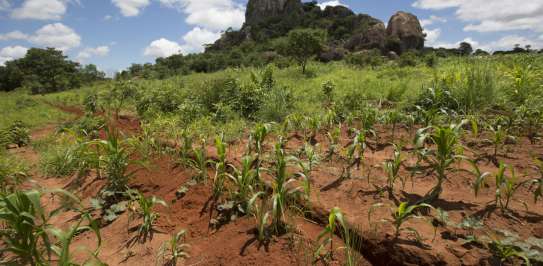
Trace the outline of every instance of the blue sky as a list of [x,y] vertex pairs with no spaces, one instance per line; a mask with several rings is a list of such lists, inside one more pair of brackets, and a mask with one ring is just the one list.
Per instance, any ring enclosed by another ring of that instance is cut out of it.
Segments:
[[[84,63],[94,63],[101,69],[109,73],[125,68],[132,63],[153,62],[156,57],[180,53],[201,53],[203,44],[212,42],[220,36],[220,32],[228,27],[239,28],[243,22],[244,11],[247,0],[0,0],[0,63],[23,56],[29,47],[55,47],[62,50],[72,59]],[[536,48],[543,48],[543,0],[388,0],[320,0],[319,3],[333,5],[342,4],[348,6],[356,12],[369,14],[386,22],[398,10],[412,12],[420,18],[428,35],[427,46],[455,47],[460,41],[468,41],[476,47],[488,50],[507,49],[518,43],[523,45],[530,44]]]

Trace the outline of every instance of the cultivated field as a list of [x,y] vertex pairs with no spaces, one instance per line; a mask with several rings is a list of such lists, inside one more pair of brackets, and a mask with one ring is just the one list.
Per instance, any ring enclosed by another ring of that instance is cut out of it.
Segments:
[[192,74],[161,80],[102,81],[81,89],[42,95],[30,95],[23,90],[0,94],[0,188],[0,260],[7,265],[415,265],[543,265],[543,144],[540,133],[543,125],[543,56],[535,54],[497,56],[433,58],[406,64],[390,61],[378,66],[364,68],[344,62],[325,64],[312,62],[304,75],[295,66],[229,69],[209,74]]

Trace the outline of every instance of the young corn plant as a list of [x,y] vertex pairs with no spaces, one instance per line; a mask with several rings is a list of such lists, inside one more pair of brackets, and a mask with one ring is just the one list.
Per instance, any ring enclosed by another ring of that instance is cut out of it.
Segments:
[[437,231],[439,227],[441,227],[445,228],[450,225],[452,224],[449,218],[449,213],[440,208],[436,208],[436,214],[432,220],[432,225],[434,228],[434,236],[432,241],[435,241],[435,239],[437,235]]
[[532,265],[529,258],[527,254],[523,252],[520,248],[508,242],[497,239],[493,239],[488,246],[493,255],[498,259],[501,265],[505,265],[506,263],[510,263],[517,266],[516,259],[519,259],[523,261],[525,265],[529,266]]
[[206,148],[207,142],[205,138],[202,138],[200,148],[193,148],[192,151],[194,158],[188,160],[188,165],[196,171],[196,175],[192,178],[198,182],[205,182],[209,179],[208,172],[208,166],[212,161],[207,158],[207,153]]
[[536,169],[537,169],[539,174],[539,178],[536,178],[531,181],[531,189],[535,187],[535,190],[533,190],[534,202],[537,203],[539,199],[543,197],[543,161],[539,160],[540,159],[535,159],[534,161],[536,165]]
[[334,127],[338,121],[338,115],[334,110],[330,109],[329,108],[323,118],[324,126],[324,128],[328,129],[328,130]]
[[257,124],[252,132],[251,131],[249,146],[249,153],[253,152],[253,148],[256,155],[257,153],[257,158],[261,156],[263,152],[263,144],[266,138],[269,134],[271,131],[272,124]]
[[23,265],[43,265],[51,258],[52,248],[52,240],[47,233],[48,222],[50,218],[40,203],[41,193],[32,189],[31,191],[17,191],[8,195],[0,195],[0,218],[3,224],[0,233],[3,243],[2,251],[11,253],[14,257],[2,262]]
[[495,165],[499,165],[498,162],[498,154],[503,148],[508,137],[507,131],[505,129],[502,125],[498,125],[494,126],[488,126],[488,130],[492,133],[492,138],[488,141],[492,143],[493,147],[493,153],[491,156],[492,161]]
[[394,185],[397,179],[400,178],[402,185],[402,189],[405,188],[405,178],[400,177],[400,171],[403,160],[400,147],[394,144],[393,143],[394,149],[394,155],[392,159],[386,160],[383,164],[383,168],[387,175],[387,187],[390,197],[393,193],[394,189]]
[[244,213],[249,213],[249,200],[256,184],[256,171],[252,167],[254,160],[250,156],[246,156],[242,158],[241,169],[237,169],[234,165],[230,165],[230,168],[233,169],[233,174],[227,173],[226,175],[232,182],[235,186],[234,190],[231,197],[238,205],[240,210]]
[[[97,238],[97,248],[91,252],[91,258],[81,265],[89,265],[94,259],[94,264],[102,265],[97,258],[99,249],[101,245],[100,227],[98,221],[93,219],[89,213],[82,213],[81,219],[77,221],[75,225],[66,230],[63,230],[59,228],[52,228],[48,229],[48,232],[55,237],[58,243],[52,247],[52,250],[57,257],[56,265],[67,265],[74,266],[79,265],[74,260],[70,252],[70,248],[75,237],[80,234],[87,231],[93,232]],[[81,225],[84,220],[88,220],[88,225]]]
[[190,246],[185,243],[186,234],[186,230],[180,230],[177,234],[172,236],[169,240],[163,243],[159,251],[158,255],[158,259],[160,259],[163,265],[171,265],[176,266],[179,260],[185,259],[190,257],[187,250]]
[[275,232],[278,233],[286,229],[286,225],[284,221],[285,216],[290,204],[300,191],[300,187],[293,187],[293,185],[296,180],[289,175],[287,168],[288,163],[294,159],[286,155],[280,140],[275,146],[275,155],[274,166],[275,168],[272,172],[273,176],[272,185],[273,190],[271,199],[272,203],[272,219]]
[[[28,191],[17,191],[11,194],[0,194],[0,219],[2,222],[2,227],[0,231],[0,236],[3,242],[1,252],[10,255],[0,261],[4,265],[50,265],[53,261],[53,253],[58,257],[58,265],[72,265],[72,259],[69,252],[71,243],[75,235],[83,231],[92,231],[96,234],[98,242],[98,248],[92,253],[95,258],[101,243],[98,229],[98,225],[80,206],[76,210],[80,212],[80,219],[75,221],[76,225],[67,231],[63,231],[52,226],[49,221],[53,217],[59,214],[66,206],[62,206],[49,212],[42,206],[41,201],[42,193],[36,190],[30,190]],[[63,190],[55,190],[51,192],[59,195],[69,200],[72,204],[72,210],[76,206],[80,204],[78,199],[73,195]],[[88,225],[82,226],[82,220],[88,220]]]
[[256,192],[251,198],[248,203],[249,210],[255,219],[257,227],[257,239],[260,244],[264,244],[268,239],[268,230],[267,232],[268,225],[268,221],[270,217],[270,213],[268,210],[268,203],[266,199],[262,198],[266,194],[263,192]]
[[166,202],[154,196],[150,197],[145,197],[140,191],[135,191],[131,193],[133,196],[132,200],[137,203],[137,207],[136,211],[138,215],[142,218],[142,223],[138,228],[138,232],[137,239],[145,242],[148,236],[151,238],[154,231],[153,226],[156,220],[160,216],[153,210],[157,204],[167,207]]
[[[419,160],[425,161],[436,175],[437,179],[437,183],[431,191],[427,193],[419,203],[430,203],[438,199],[443,189],[442,186],[445,180],[447,180],[447,172],[452,169],[452,164],[463,157],[457,154],[458,149],[460,146],[459,141],[461,133],[462,127],[465,121],[458,124],[451,124],[450,126],[444,127],[435,126],[421,129],[417,133],[415,143],[419,157]],[[434,146],[434,148],[424,148],[428,139]]]
[[482,172],[475,161],[471,160],[468,162],[472,165],[473,169],[472,174],[475,176],[475,180],[472,187],[474,191],[475,197],[477,197],[481,188],[483,187],[487,187],[486,179],[492,175],[488,172]]
[[314,147],[306,143],[304,150],[307,161],[305,161],[298,159],[298,164],[302,171],[298,175],[302,180],[302,187],[304,192],[305,200],[309,200],[311,193],[311,173],[315,165],[317,165],[320,159]]
[[215,142],[215,146],[217,151],[218,159],[215,163],[215,168],[216,172],[213,181],[213,196],[216,201],[221,195],[224,189],[224,182],[227,172],[226,150],[226,146],[223,135],[216,137]]
[[416,210],[422,208],[429,208],[434,209],[431,205],[423,203],[421,204],[410,205],[406,202],[401,202],[392,212],[392,220],[388,220],[393,224],[395,231],[395,238],[399,238],[402,231],[406,231],[414,233],[418,240],[422,239],[416,229],[409,227],[404,228],[402,227],[405,222],[414,218],[421,218],[416,214]]
[[118,132],[111,129],[106,129],[107,140],[97,140],[87,143],[90,145],[96,145],[98,149],[98,153],[100,154],[99,160],[100,168],[105,172],[107,179],[107,185],[106,190],[116,194],[122,194],[128,190],[128,182],[135,173],[136,171],[128,172],[128,166],[132,164],[141,164],[141,161],[131,160],[130,157],[130,152],[126,146],[126,141],[121,140]]
[[256,171],[256,176],[257,182],[260,182],[260,171],[262,162],[262,158],[264,150],[263,144],[266,138],[271,132],[272,124],[256,124],[255,128],[251,134],[249,141],[248,154],[250,155],[253,151],[253,147],[255,154],[254,164],[254,168]]
[[401,112],[394,110],[386,113],[384,117],[385,121],[385,123],[391,125],[392,127],[391,143],[395,143],[395,137],[397,129],[398,124],[403,123],[401,122],[405,120],[405,117]]
[[[517,190],[523,186],[527,182],[519,182],[514,170],[513,166],[508,166],[502,163],[495,177],[496,188],[495,201],[496,203],[504,213],[509,211],[509,206],[512,200],[513,201],[513,197]],[[511,169],[510,170],[510,177],[505,174],[507,168]],[[520,200],[515,200],[523,204],[527,209],[526,203]]]
[[525,105],[521,105],[516,111],[516,115],[520,121],[520,127],[524,130],[526,135],[532,144],[536,144],[536,143],[540,138],[540,134],[539,132],[543,123],[543,114],[539,108],[532,108]]
[[[338,229],[343,231],[343,235],[346,243],[349,244],[350,241],[349,236],[349,231],[346,225],[343,213],[341,211],[337,206],[331,210],[328,220],[328,223],[324,229],[319,235],[316,242],[320,243],[317,249],[314,254],[314,258],[317,259],[324,256],[321,255],[328,245],[329,249],[325,253],[324,257],[330,260],[334,260],[334,245],[333,238],[335,233]],[[347,247],[345,247],[346,254],[349,258],[350,249]]]
[[328,150],[326,156],[326,160],[331,160],[333,157],[338,151],[339,143],[340,143],[341,129],[341,125],[337,126],[339,127],[335,127],[328,132],[327,132],[326,136],[328,140]]
[[188,130],[184,129],[185,130],[182,130],[179,136],[181,138],[181,142],[179,150],[179,153],[180,163],[184,165],[190,164],[187,162],[190,160],[190,156],[193,149],[192,144],[193,140],[191,135],[190,135]]
[[351,178],[351,168],[355,166],[357,167],[357,170],[359,170],[362,163],[364,157],[364,153],[367,147],[366,140],[366,136],[365,131],[360,131],[356,130],[355,135],[350,146],[348,147],[347,154],[348,159],[347,174],[347,178]]
[[[379,222],[386,223],[390,223],[394,227],[395,235],[395,239],[398,239],[403,231],[407,231],[414,234],[418,242],[422,242],[422,239],[420,235],[417,230],[411,227],[403,227],[404,223],[412,219],[421,219],[422,217],[417,215],[416,210],[423,208],[427,208],[434,209],[431,205],[423,203],[419,204],[410,205],[406,202],[400,202],[400,204],[390,209],[392,218],[383,219]],[[372,216],[375,210],[386,205],[378,203],[373,205],[370,209],[368,213],[368,220],[371,227],[373,225],[372,220]]]
[[322,117],[318,115],[316,115],[312,116],[306,117],[305,121],[306,127],[305,125],[304,129],[309,129],[309,132],[304,134],[305,136],[305,140],[313,145],[315,145],[317,142],[316,138],[322,126]]

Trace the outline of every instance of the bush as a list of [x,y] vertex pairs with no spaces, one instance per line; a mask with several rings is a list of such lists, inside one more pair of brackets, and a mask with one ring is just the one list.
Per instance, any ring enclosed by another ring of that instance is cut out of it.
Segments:
[[272,90],[265,95],[261,109],[258,114],[259,118],[263,121],[268,122],[272,121],[279,122],[283,121],[286,116],[290,114],[293,108],[293,104],[295,101],[291,89],[287,87],[275,86]]
[[69,130],[72,131],[78,135],[87,137],[91,139],[99,137],[99,131],[105,127],[105,121],[100,117],[90,115],[86,115],[81,118],[75,121],[66,123],[60,126],[59,132],[65,132]]
[[21,121],[16,121],[7,128],[0,131],[0,144],[6,145],[13,144],[17,145],[19,147],[27,146],[30,142],[29,128]]
[[184,101],[184,96],[180,92],[181,88],[176,87],[172,86],[163,86],[159,89],[151,88],[146,88],[141,90],[137,95],[135,103],[137,112],[140,117],[145,117],[156,112],[165,113],[165,114],[172,113],[178,111],[179,107]]
[[426,66],[429,67],[433,68],[437,66],[438,59],[435,53],[428,53],[424,58]]
[[185,125],[192,123],[195,120],[208,114],[207,110],[201,105],[198,103],[190,99],[186,99],[183,103],[178,106],[177,114],[178,113],[179,114],[181,123]]
[[66,145],[61,145],[56,147],[51,147],[41,155],[40,166],[41,170],[45,175],[53,177],[60,177],[69,176],[73,174],[78,170],[79,164],[78,158],[74,148]]
[[417,65],[417,56],[414,52],[410,51],[409,52],[403,53],[400,57],[399,62],[399,66],[401,67],[405,67],[409,66],[413,67]]
[[354,53],[347,56],[346,62],[352,65],[359,67],[363,67],[370,66],[374,68],[383,64],[384,60],[379,50],[375,49],[373,49],[373,50]]

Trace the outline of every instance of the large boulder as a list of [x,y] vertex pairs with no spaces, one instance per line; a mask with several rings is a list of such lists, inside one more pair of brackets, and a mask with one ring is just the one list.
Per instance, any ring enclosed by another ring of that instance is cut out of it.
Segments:
[[416,16],[412,14],[400,11],[398,12],[390,18],[387,28],[387,48],[400,54],[409,50],[420,50],[424,48],[425,35],[421,26],[420,22]]
[[245,18],[246,16],[245,24],[248,26],[257,24],[265,21],[271,18],[277,18],[299,16],[303,11],[303,5],[301,0],[249,0],[246,11]]
[[379,22],[367,27],[365,30],[358,31],[358,33],[353,34],[351,38],[345,43],[344,47],[351,51],[355,51],[375,49],[383,50],[384,48],[386,37],[386,30],[383,22]]

